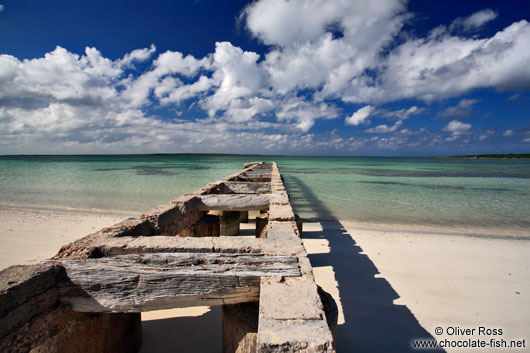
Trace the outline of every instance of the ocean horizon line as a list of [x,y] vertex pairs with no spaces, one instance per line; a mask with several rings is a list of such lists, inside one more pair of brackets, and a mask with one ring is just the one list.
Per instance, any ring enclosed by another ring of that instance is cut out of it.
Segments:
[[233,153],[197,153],[193,152],[187,153],[164,153],[91,153],[82,154],[78,153],[74,154],[61,153],[53,154],[0,154],[0,157],[23,156],[39,156],[43,157],[48,156],[119,156],[204,156],[241,156],[276,157],[274,156],[283,157],[331,157],[360,158],[364,157],[371,158],[430,158],[434,156],[393,155],[307,155],[299,154],[301,155],[293,154],[255,154],[251,153],[247,154]]
[[[470,154],[435,155],[347,155],[330,155],[288,154],[281,154],[229,153],[208,153],[186,152],[182,153],[162,152],[154,153],[81,153],[70,154],[64,153],[48,154],[31,154],[27,153],[15,154],[0,154],[0,157],[77,157],[104,156],[222,156],[253,157],[316,157],[323,158],[327,157],[334,158],[427,158],[474,158],[485,159],[489,158],[524,159],[528,159],[529,153],[492,153]],[[514,157],[503,157],[505,156],[516,156]]]

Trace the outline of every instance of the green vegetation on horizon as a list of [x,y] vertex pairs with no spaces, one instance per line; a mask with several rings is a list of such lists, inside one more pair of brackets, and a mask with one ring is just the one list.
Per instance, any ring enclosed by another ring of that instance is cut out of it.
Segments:
[[511,154],[491,154],[469,155],[461,155],[447,156],[429,157],[432,158],[487,158],[508,159],[530,159],[530,153],[518,154],[513,154],[509,153]]

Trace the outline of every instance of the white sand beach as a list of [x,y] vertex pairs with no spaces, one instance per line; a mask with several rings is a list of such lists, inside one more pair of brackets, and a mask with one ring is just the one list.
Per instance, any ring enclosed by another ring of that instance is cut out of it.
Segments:
[[109,214],[71,211],[67,210],[8,208],[0,208],[0,241],[2,245],[0,249],[0,270],[13,265],[33,264],[54,256],[62,246],[100,229],[118,223],[129,216],[122,214]]
[[[337,333],[337,352],[371,352],[408,351],[410,339],[424,337],[426,332],[439,340],[485,339],[526,340],[526,348],[515,351],[529,351],[530,325],[530,241],[524,240],[485,238],[449,234],[397,231],[386,229],[368,229],[348,222],[304,223],[304,243],[310,256],[317,282],[336,299],[339,309],[339,323]],[[446,333],[448,327],[475,328],[474,335],[450,335]],[[496,328],[503,329],[503,336],[477,335],[480,326],[491,329]],[[507,352],[511,349],[483,349],[488,352]],[[436,326],[445,330],[442,335],[435,334]],[[447,348],[448,353],[462,351],[458,348]]]
[[[408,231],[336,221],[304,223],[304,243],[310,256],[317,282],[334,297],[339,307],[339,319],[337,333],[337,352],[366,352],[410,351],[410,339],[433,336],[439,339],[463,339],[472,338],[445,334],[436,335],[435,327],[443,327],[478,328],[503,328],[503,335],[495,337],[507,340],[526,339],[526,348],[514,351],[529,351],[530,323],[530,241],[522,239],[500,239],[489,236],[485,238],[430,232],[420,228]],[[0,209],[0,230],[2,245],[0,249],[0,268],[16,264],[31,264],[54,255],[61,246],[80,237],[123,220],[126,216],[49,210]],[[221,308],[198,307],[143,313],[144,344],[141,352],[187,351],[192,352],[221,352]],[[487,349],[492,352],[512,350]],[[450,352],[462,349],[445,349]]]

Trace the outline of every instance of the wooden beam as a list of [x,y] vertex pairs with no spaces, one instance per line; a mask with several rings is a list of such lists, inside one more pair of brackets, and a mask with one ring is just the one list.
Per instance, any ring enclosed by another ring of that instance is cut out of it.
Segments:
[[264,174],[268,174],[270,177],[270,175],[272,172],[272,168],[253,168],[251,169],[246,171],[245,173],[251,174],[255,174],[259,173]]
[[96,259],[69,259],[57,261],[65,270],[58,280],[59,299],[62,304],[75,311],[90,312],[138,312],[190,306],[234,304],[259,300],[260,277],[273,276],[300,276],[297,258],[290,256],[266,256],[259,254],[176,253],[157,253],[128,255]]
[[241,173],[240,175],[258,178],[260,177],[265,178],[270,178],[271,176],[271,171],[263,170],[259,170],[253,171],[255,170],[252,170]]
[[271,187],[270,183],[254,182],[240,182],[229,181],[219,184],[218,188],[221,192],[229,194],[256,194],[271,193]]
[[264,162],[247,162],[249,163],[245,163],[243,167],[246,169],[248,168],[251,169],[258,167],[260,167],[264,165]]
[[197,196],[197,198],[200,202],[197,206],[198,209],[204,211],[212,210],[233,211],[262,210],[265,210],[269,208],[269,203],[272,198],[276,196],[276,194],[261,194],[257,195],[237,194],[219,194],[215,195],[205,195]]
[[237,176],[237,180],[243,181],[254,182],[270,182],[271,180],[271,174],[269,173],[254,173],[246,172]]

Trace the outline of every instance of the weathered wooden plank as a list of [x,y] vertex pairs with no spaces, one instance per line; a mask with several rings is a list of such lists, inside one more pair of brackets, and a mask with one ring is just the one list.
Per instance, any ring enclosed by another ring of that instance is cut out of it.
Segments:
[[264,176],[268,176],[269,178],[272,172],[272,168],[253,168],[244,172],[249,175],[254,174],[252,175],[261,174]]
[[250,173],[246,172],[241,174],[237,176],[237,180],[243,181],[256,182],[270,182],[271,180],[271,174],[267,173]]
[[59,299],[61,303],[75,311],[94,312],[136,312],[201,305],[219,305],[255,301],[259,299],[260,278],[270,276],[300,276],[297,258],[288,256],[266,256],[259,254],[172,253],[126,255],[97,259],[62,260],[58,262],[65,268],[64,274],[58,280]]
[[220,195],[206,195],[196,196],[199,202],[197,206],[199,210],[205,211],[210,210],[236,211],[257,210],[265,210],[269,208],[269,203],[272,198],[276,196],[276,194],[258,194],[254,195],[238,194],[222,194]]
[[260,161],[258,162],[249,162],[244,164],[244,168],[246,169],[247,168],[254,168],[258,166],[260,166],[264,164],[265,163]]
[[245,172],[240,174],[240,176],[244,176],[255,177],[260,178],[258,177],[266,178],[270,178],[271,176],[271,170],[249,170]]
[[240,182],[229,181],[219,184],[218,188],[222,193],[236,194],[256,194],[271,193],[271,187],[269,183],[253,182]]

